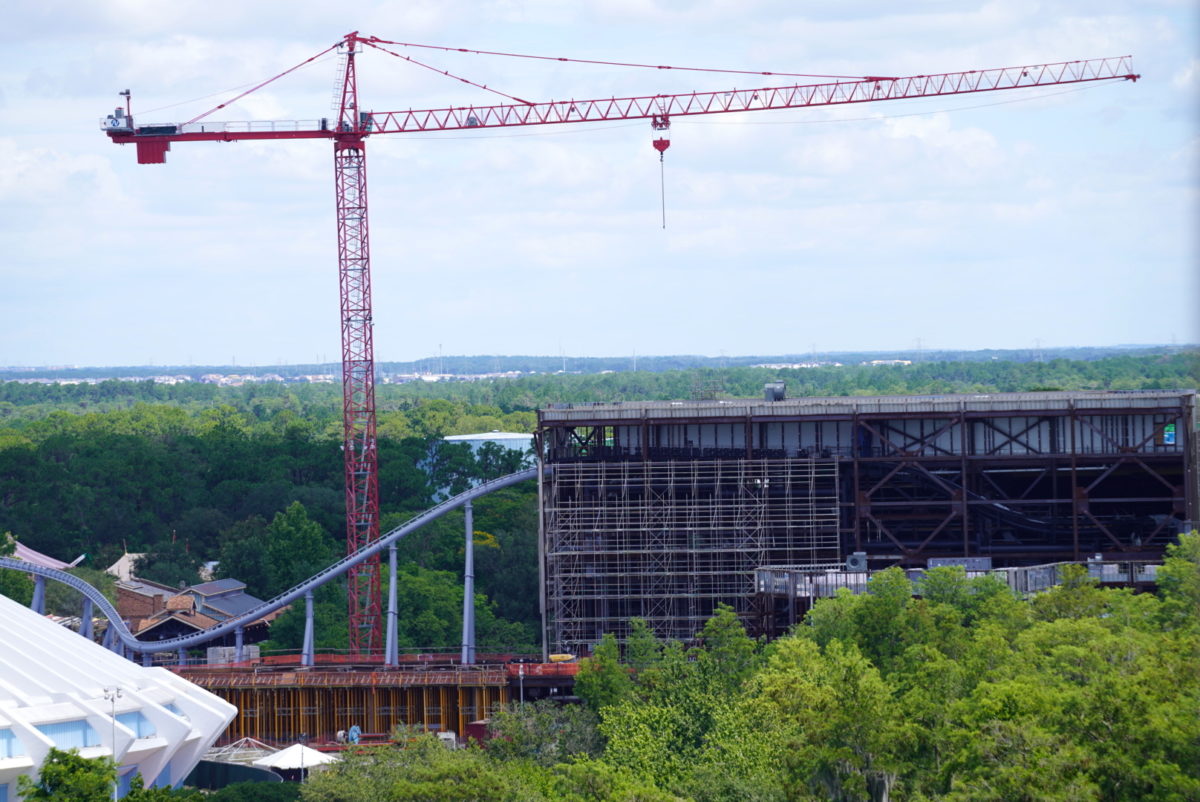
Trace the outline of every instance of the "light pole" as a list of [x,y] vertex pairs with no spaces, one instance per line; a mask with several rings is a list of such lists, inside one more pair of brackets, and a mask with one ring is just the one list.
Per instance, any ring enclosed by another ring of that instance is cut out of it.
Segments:
[[104,688],[103,693],[104,699],[110,702],[111,720],[111,748],[114,770],[113,800],[118,800],[119,782],[116,742],[116,706],[117,700],[123,696],[123,690],[119,687],[113,687],[111,688]]

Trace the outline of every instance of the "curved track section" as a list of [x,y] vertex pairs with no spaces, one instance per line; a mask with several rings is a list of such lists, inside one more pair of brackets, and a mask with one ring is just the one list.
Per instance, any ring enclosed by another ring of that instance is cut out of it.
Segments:
[[255,608],[210,629],[184,636],[155,642],[142,642],[134,636],[108,599],[90,584],[68,573],[10,558],[0,558],[0,568],[8,568],[48,578],[76,589],[92,602],[107,617],[119,641],[132,651],[140,653],[157,653],[195,646],[234,631],[303,597],[306,593],[343,575],[351,568],[378,554],[403,537],[464,504],[496,491],[537,477],[537,468],[532,468],[488,481],[438,504],[383,535],[379,539],[338,561],[298,585]]

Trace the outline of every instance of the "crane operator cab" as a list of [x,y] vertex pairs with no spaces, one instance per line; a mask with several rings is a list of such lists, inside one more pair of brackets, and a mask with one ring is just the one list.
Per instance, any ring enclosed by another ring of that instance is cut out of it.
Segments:
[[124,108],[117,107],[112,114],[108,115],[105,119],[102,126],[105,130],[118,131],[132,131],[132,118],[127,115]]

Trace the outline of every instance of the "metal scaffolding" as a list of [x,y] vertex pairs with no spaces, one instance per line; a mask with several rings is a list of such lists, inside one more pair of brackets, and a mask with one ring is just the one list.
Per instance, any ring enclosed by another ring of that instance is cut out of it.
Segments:
[[1100,557],[1113,560],[1158,560],[1167,544],[1200,517],[1196,390],[1099,391],[880,397],[786,398],[782,387],[767,387],[763,399],[556,404],[539,411],[538,448],[541,459],[542,561],[546,648],[568,652],[595,643],[606,631],[625,638],[629,617],[645,617],[661,637],[691,639],[719,601],[732,605],[749,624],[754,620],[751,574],[756,567],[836,564],[857,553],[875,569],[894,564],[921,568],[934,559],[987,558],[998,568]]
[[624,638],[632,617],[644,618],[660,638],[691,640],[721,602],[747,616],[756,567],[769,564],[810,565],[839,559],[838,463],[831,459],[743,459],[639,461],[584,461],[559,463],[544,487],[544,543],[547,580],[547,640],[558,651],[574,651],[596,643],[606,631]]

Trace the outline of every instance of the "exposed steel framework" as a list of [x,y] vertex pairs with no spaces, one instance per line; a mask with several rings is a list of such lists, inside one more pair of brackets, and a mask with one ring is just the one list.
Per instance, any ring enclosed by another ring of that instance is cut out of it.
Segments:
[[[384,46],[415,47],[352,32],[324,51],[183,123],[136,125],[128,102],[101,124],[114,144],[134,144],[140,164],[164,163],[173,142],[287,139],[331,139],[334,146],[342,331],[347,548],[351,553],[379,537],[373,351],[365,140],[374,134],[649,119],[658,131],[666,132],[672,117],[810,107],[939,96],[1118,79],[1136,81],[1129,56],[896,78],[872,76],[779,87],[533,103],[440,70],[434,71],[517,102],[492,105],[468,105],[436,109],[377,112],[363,111],[359,103],[355,57],[365,45],[428,69],[435,69]],[[344,60],[338,114],[331,125],[328,119],[300,121],[209,122],[210,114],[337,49]],[[373,654],[382,648],[378,558],[350,571],[350,647],[356,654]],[[661,152],[667,139],[663,132],[655,145]],[[662,65],[626,65],[671,69]]]
[[[371,285],[365,135],[358,109],[355,43],[347,44],[338,123],[339,132],[334,149],[340,295],[343,401],[343,435],[347,554],[353,553],[379,539],[379,515]],[[382,648],[382,635],[379,559],[377,555],[348,571],[349,646],[353,654],[375,654]]]
[[542,480],[542,550],[547,596],[546,636],[553,649],[575,649],[609,632],[624,636],[624,618],[643,616],[665,637],[686,638],[718,602],[731,605],[748,620],[754,616],[753,589],[756,568],[835,566],[859,551],[871,566],[924,567],[930,559],[988,558],[997,567],[1102,558],[1121,561],[1159,559],[1170,540],[1200,521],[1196,390],[1167,391],[1044,393],[587,404],[539,411],[541,457],[552,473]]

